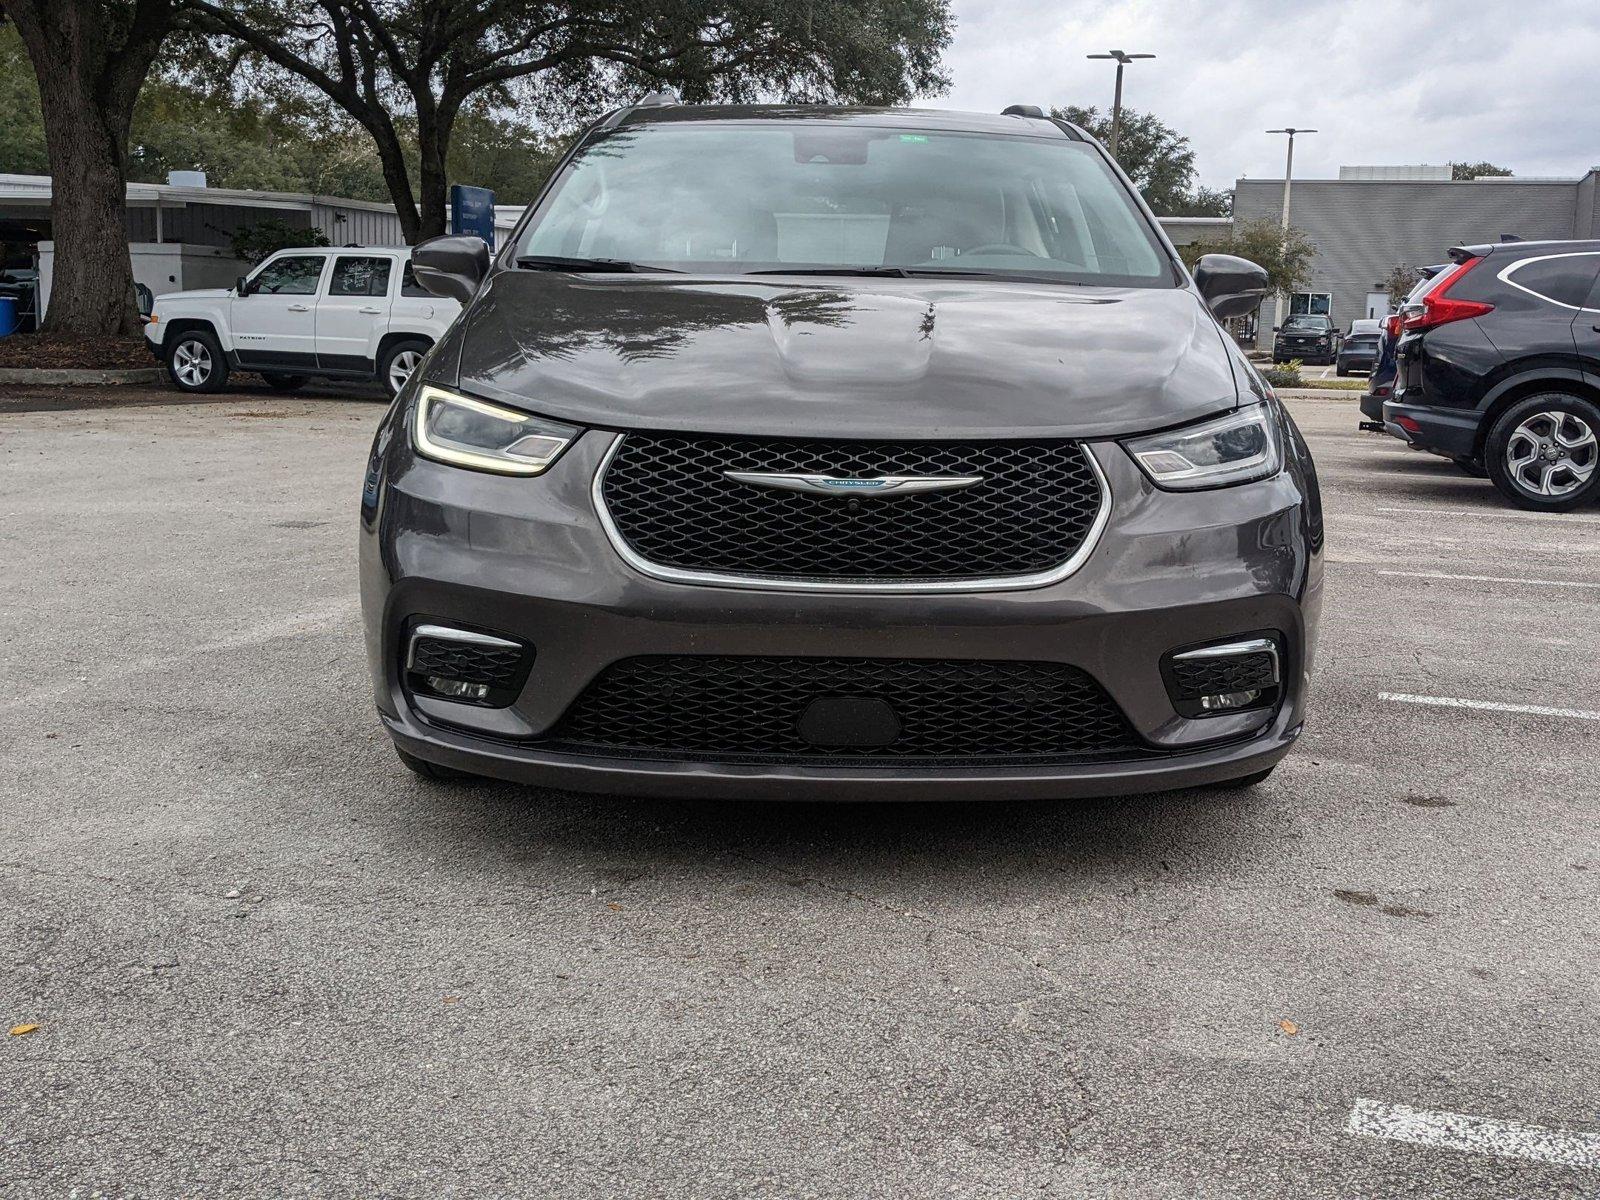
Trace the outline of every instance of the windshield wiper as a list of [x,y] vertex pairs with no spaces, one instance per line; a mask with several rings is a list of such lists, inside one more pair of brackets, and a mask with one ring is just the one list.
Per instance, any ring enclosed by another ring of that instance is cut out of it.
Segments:
[[899,278],[909,277],[907,269],[895,266],[861,266],[804,267],[771,269],[741,272],[748,275],[844,276],[890,277]]
[[675,269],[610,258],[592,258],[550,255],[526,255],[515,258],[515,265],[520,269],[583,272],[636,273],[683,273]]

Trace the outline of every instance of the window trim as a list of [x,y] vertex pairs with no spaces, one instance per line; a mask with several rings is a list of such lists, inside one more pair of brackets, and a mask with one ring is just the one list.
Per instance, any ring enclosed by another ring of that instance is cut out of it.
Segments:
[[[1564,258],[1583,257],[1600,258],[1600,251],[1578,251],[1519,258],[1510,263],[1495,276],[1499,281],[1557,307],[1576,312],[1600,312],[1600,309],[1566,303],[1515,281],[1512,277],[1517,271],[1534,264]],[[1591,278],[1589,288],[1585,298],[1595,295],[1596,278]]]

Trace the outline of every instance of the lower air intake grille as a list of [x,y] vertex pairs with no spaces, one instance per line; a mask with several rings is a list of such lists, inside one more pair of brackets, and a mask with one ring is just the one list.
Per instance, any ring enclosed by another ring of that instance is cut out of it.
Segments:
[[1277,682],[1277,667],[1274,655],[1264,652],[1214,658],[1174,659],[1171,664],[1173,679],[1182,698],[1273,688]]
[[[612,665],[584,690],[542,745],[562,751],[708,760],[1009,763],[1127,759],[1146,754],[1118,707],[1095,680],[1071,666],[1041,663],[824,658],[672,656],[624,659]],[[850,738],[849,726],[859,712],[877,723],[877,745],[829,745],[817,743]],[[844,721],[840,737],[817,737],[817,713],[829,708]]]
[[488,645],[422,635],[415,639],[412,649],[410,670],[416,674],[482,683],[494,688],[508,688],[515,685],[519,676],[525,651],[520,645]]
[[[639,555],[660,567],[713,573],[846,581],[977,579],[1046,573],[1068,561],[1086,542],[1100,512],[1103,491],[1085,449],[1075,441],[983,442],[915,442],[797,441],[642,433],[625,434],[607,467],[601,486],[604,503],[621,538]],[[726,472],[818,475],[865,481],[884,476],[981,477],[982,483],[957,489],[906,494],[826,494],[776,489],[727,478]]]

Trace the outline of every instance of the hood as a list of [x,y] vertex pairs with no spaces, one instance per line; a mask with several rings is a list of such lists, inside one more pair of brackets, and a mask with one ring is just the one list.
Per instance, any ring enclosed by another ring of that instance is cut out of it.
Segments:
[[1094,288],[994,281],[861,279],[688,281],[637,275],[580,278],[555,272],[497,272],[451,334],[459,349],[457,387],[545,415],[589,426],[780,436],[930,437],[1113,436],[1171,425],[1232,406],[1238,393],[1223,335],[1195,294],[1185,289]]

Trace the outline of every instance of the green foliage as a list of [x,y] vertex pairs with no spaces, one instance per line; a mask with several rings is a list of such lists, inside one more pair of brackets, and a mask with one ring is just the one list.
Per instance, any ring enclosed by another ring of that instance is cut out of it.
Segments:
[[1302,361],[1295,359],[1283,364],[1266,364],[1259,368],[1264,379],[1274,388],[1298,388],[1305,385],[1301,372]]
[[1236,221],[1226,240],[1209,242],[1199,241],[1179,248],[1180,255],[1190,270],[1206,253],[1227,253],[1249,260],[1267,270],[1270,288],[1275,292],[1290,292],[1301,289],[1307,281],[1316,249],[1304,232],[1292,226],[1285,230],[1274,220]]
[[0,172],[41,175],[50,173],[36,75],[16,29],[8,23],[0,24]]
[[1453,162],[1449,164],[1452,170],[1452,179],[1456,181],[1466,181],[1482,177],[1509,177],[1513,174],[1512,170],[1484,161],[1475,163]]
[[[953,26],[949,0],[758,0],[613,0],[601,5],[564,0],[182,0],[201,44],[183,59],[192,83],[203,77],[241,97],[264,88],[296,87],[321,96],[371,135],[408,239],[440,233],[455,139],[474,114],[492,131],[497,113],[525,112],[547,130],[564,130],[596,111],[665,85],[678,88],[685,100],[902,103],[948,86],[940,62]],[[541,173],[537,154],[508,177],[513,192],[527,189]]]
[[239,229],[232,236],[230,242],[234,255],[253,266],[280,249],[329,245],[329,239],[320,230],[289,225],[282,218],[270,217],[262,220],[251,226]]
[[[1229,194],[1195,187],[1194,153],[1187,138],[1151,114],[1124,108],[1121,115],[1117,160],[1155,212],[1162,216],[1226,216],[1232,208]],[[1077,124],[1109,148],[1112,116],[1093,107],[1068,106],[1052,109],[1052,116]]]
[[1388,296],[1391,307],[1397,309],[1422,277],[1415,268],[1403,263],[1392,267],[1382,283]]

